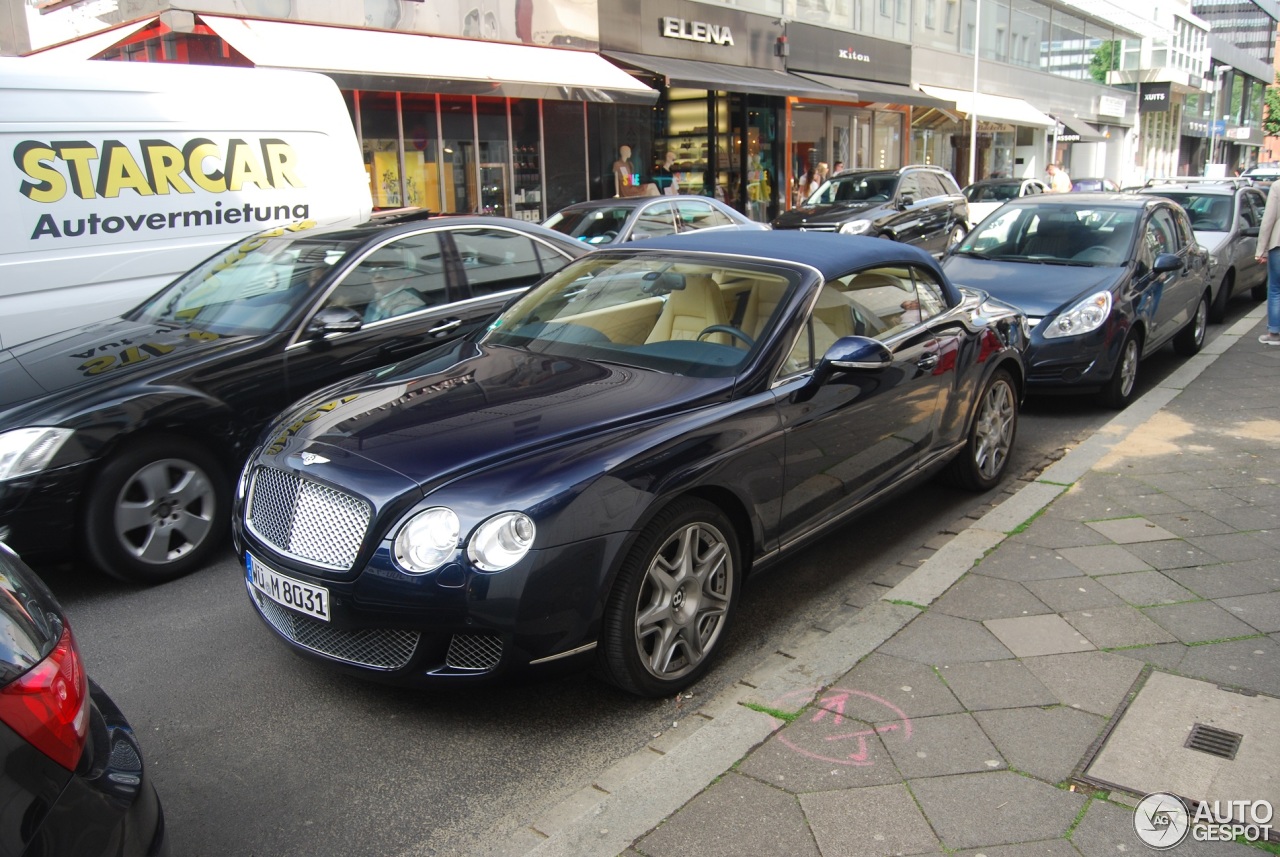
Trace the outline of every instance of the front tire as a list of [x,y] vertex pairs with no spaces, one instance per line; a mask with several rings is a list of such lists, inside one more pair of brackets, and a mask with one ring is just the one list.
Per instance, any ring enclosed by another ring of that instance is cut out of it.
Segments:
[[1190,320],[1174,337],[1173,344],[1175,352],[1181,356],[1188,357],[1193,356],[1201,350],[1205,339],[1209,315],[1209,296],[1207,292],[1202,295]]
[[981,395],[969,430],[966,446],[948,466],[947,477],[953,483],[973,491],[986,491],[998,484],[1006,469],[1016,434],[1018,415],[1018,395],[1013,381],[1007,370],[1001,369],[993,373]]
[[1123,409],[1132,401],[1136,387],[1136,381],[1141,351],[1141,344],[1138,334],[1131,330],[1122,344],[1118,360],[1112,376],[1099,394],[1099,400],[1105,407],[1115,410]]
[[181,438],[165,437],[130,443],[112,457],[93,482],[85,510],[86,544],[90,559],[104,572],[131,583],[156,584],[176,579],[199,568],[223,540],[229,528],[229,491],[218,461],[201,446]]
[[649,697],[668,696],[694,683],[705,674],[721,645],[734,610],[742,576],[740,551],[734,526],[716,506],[696,498],[682,498],[663,509],[643,531],[625,559],[606,606],[598,658],[598,670],[606,680],[631,693]]

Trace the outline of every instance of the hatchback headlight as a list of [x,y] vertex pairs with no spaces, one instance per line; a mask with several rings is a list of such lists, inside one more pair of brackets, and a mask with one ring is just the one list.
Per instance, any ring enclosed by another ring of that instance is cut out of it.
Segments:
[[536,531],[533,521],[525,514],[518,512],[504,512],[486,520],[476,529],[469,542],[468,555],[474,565],[482,571],[493,572],[505,570],[520,561],[531,548]]
[[433,507],[417,514],[402,526],[394,541],[394,553],[396,562],[406,571],[417,574],[433,571],[445,563],[457,550],[460,534],[459,518],[451,509],[444,507]]
[[842,225],[838,231],[842,234],[860,234],[864,233],[870,228],[871,222],[867,220],[857,220]]
[[58,450],[73,433],[71,429],[52,427],[27,427],[0,433],[0,482],[38,472],[46,468]]
[[1112,306],[1112,295],[1108,290],[1090,296],[1079,302],[1060,314],[1048,324],[1039,327],[1044,338],[1060,338],[1080,335],[1096,330],[1104,324],[1109,316]]

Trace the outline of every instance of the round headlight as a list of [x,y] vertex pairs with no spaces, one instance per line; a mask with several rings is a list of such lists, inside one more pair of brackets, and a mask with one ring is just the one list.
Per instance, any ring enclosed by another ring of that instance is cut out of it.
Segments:
[[477,528],[468,545],[468,555],[474,565],[480,570],[490,572],[500,571],[510,567],[522,559],[532,546],[535,534],[534,522],[526,515],[519,512],[504,512],[485,521]]
[[412,573],[425,573],[437,569],[447,561],[457,549],[460,535],[459,517],[450,509],[445,507],[433,507],[417,514],[402,526],[394,541],[395,560],[405,570]]

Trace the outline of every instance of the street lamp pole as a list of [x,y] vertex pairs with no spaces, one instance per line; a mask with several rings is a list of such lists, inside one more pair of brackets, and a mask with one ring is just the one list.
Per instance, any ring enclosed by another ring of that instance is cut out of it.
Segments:
[[982,0],[975,0],[975,14],[973,48],[973,83],[970,108],[970,141],[968,171],[968,184],[977,181],[976,171],[977,133],[978,114],[977,105],[979,90],[980,25]]
[[[1219,65],[1214,72],[1213,91],[1211,97],[1210,122],[1210,148],[1208,160],[1208,165],[1212,165],[1217,163],[1215,156],[1216,152],[1216,129],[1219,106],[1218,104],[1222,78],[1223,74],[1232,70],[1232,65]],[[1209,167],[1206,167],[1206,175]]]

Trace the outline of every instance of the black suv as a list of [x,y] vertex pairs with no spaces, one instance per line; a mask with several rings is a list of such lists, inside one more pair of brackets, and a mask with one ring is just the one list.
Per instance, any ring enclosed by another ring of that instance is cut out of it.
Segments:
[[889,238],[913,245],[939,256],[966,236],[968,220],[968,203],[951,174],[938,166],[912,165],[894,169],[861,169],[844,171],[830,178],[809,195],[803,205],[776,218],[771,225],[776,229],[796,229]]

